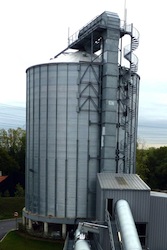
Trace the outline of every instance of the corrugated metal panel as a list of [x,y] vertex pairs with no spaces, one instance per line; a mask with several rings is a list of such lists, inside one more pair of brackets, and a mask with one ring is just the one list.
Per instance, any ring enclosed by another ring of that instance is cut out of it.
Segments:
[[150,193],[148,190],[144,191],[140,190],[123,190],[119,189],[121,190],[108,190],[104,191],[104,204],[107,198],[108,199],[113,199],[113,209],[116,202],[121,199],[125,199],[129,204],[131,208],[134,218],[135,222],[140,222],[148,223],[149,219],[149,215],[150,199]]
[[[26,209],[32,213],[36,213],[43,216],[54,216],[58,218],[95,217],[95,185],[96,175],[99,170],[98,165],[99,143],[98,145],[99,131],[98,119],[99,114],[95,107],[98,106],[98,89],[99,63],[76,63],[53,63],[31,67],[27,71],[27,155],[26,164],[27,168],[26,183]],[[79,101],[84,103],[86,96],[92,96],[94,105],[92,105],[89,98],[82,110],[76,110],[79,105]],[[78,97],[79,90],[85,93],[82,97]],[[89,85],[92,81],[93,88]],[[82,78],[82,82],[78,81]]]
[[148,223],[149,219],[150,197],[150,189],[137,175],[133,174],[126,174],[98,173],[98,177],[97,192],[99,196],[98,198],[97,196],[97,202],[96,206],[99,208],[97,212],[98,219],[100,220],[104,220],[105,218],[105,212],[107,201],[107,199],[112,199],[113,201],[113,214],[114,212],[114,207],[116,202],[121,199],[125,199],[129,204],[131,208],[135,221],[136,222],[144,223]]
[[134,190],[150,190],[150,189],[146,184],[146,183],[142,181],[142,180],[138,175],[134,174],[124,174],[106,173],[100,173],[98,174],[98,178],[101,188],[104,189],[118,189],[129,190],[127,189]]
[[157,192],[151,192],[150,202],[151,200],[150,207],[150,216],[149,231],[148,244],[150,249],[153,250],[166,250],[167,248],[167,194],[165,194]]

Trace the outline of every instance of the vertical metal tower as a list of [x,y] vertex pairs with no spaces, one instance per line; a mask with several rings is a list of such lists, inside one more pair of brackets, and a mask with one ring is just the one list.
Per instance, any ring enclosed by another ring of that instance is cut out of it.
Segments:
[[[100,164],[100,172],[129,173],[135,173],[135,162],[136,154],[137,132],[138,110],[139,83],[140,77],[136,74],[138,67],[138,58],[132,53],[139,46],[139,34],[132,24],[127,26],[126,21],[123,27],[120,26],[120,20],[117,14],[109,12],[104,12],[81,29],[80,31],[69,38],[69,48],[82,50],[90,53],[94,53],[100,50],[101,64],[101,79],[99,79],[101,90],[98,95],[99,102],[99,106],[100,148],[99,156]],[[118,63],[119,51],[119,43],[125,35],[129,35],[131,39],[131,43],[122,50],[122,46],[120,49],[121,57],[124,56],[125,59],[129,61],[129,67],[125,67]]]

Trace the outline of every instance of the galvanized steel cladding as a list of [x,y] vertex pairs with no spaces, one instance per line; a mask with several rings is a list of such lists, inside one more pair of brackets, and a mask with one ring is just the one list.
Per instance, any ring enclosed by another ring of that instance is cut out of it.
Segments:
[[150,201],[150,216],[149,231],[148,242],[149,248],[154,250],[161,249],[167,249],[167,239],[166,235],[167,229],[167,220],[166,222],[167,214],[167,194],[165,193],[155,192],[151,192]]
[[95,218],[95,191],[96,175],[99,170],[99,92],[100,87],[99,74],[99,63],[92,63],[88,62],[76,63],[53,63],[34,66],[27,69],[27,131],[26,179],[26,210],[43,216],[51,215],[60,218]]
[[112,212],[114,216],[114,211],[116,202],[121,199],[125,199],[129,204],[132,211],[135,222],[142,223],[149,223],[150,203],[150,189],[137,175],[133,174],[98,173],[97,178],[97,191],[98,195],[96,198],[96,207],[98,207],[96,213],[96,217],[99,221],[103,221],[105,218],[105,212],[106,206],[108,199],[112,201]]

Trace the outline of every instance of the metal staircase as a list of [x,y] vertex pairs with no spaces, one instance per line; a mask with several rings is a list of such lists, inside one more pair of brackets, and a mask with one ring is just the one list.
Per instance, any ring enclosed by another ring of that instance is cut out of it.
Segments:
[[106,220],[108,227],[109,234],[110,244],[111,250],[121,250],[120,242],[119,241],[118,237],[117,228],[115,220],[111,217],[110,213],[106,210],[105,213]]
[[[117,127],[118,131],[117,137],[118,141],[117,154],[117,172],[131,173],[135,173],[135,165],[134,167],[135,158],[137,130],[138,101],[139,81],[139,76],[136,74],[138,70],[138,58],[133,52],[138,48],[139,44],[139,34],[138,30],[133,27],[133,24],[127,25],[125,24],[121,26],[120,33],[120,38],[123,38],[124,35],[129,35],[131,39],[130,43],[122,49],[122,47],[120,48],[121,56],[125,58],[130,64],[129,67],[122,66],[122,59],[120,64],[119,82],[118,91],[118,123]],[[121,41],[121,47],[122,45],[122,40]]]
[[133,24],[129,24],[131,25],[124,25],[124,28],[122,29],[122,33],[127,34],[131,36],[131,44],[128,45],[124,47],[124,58],[128,60],[130,63],[130,67],[131,73],[136,73],[138,70],[138,57],[132,52],[134,51],[138,48],[139,44],[139,33],[137,29],[133,27]]

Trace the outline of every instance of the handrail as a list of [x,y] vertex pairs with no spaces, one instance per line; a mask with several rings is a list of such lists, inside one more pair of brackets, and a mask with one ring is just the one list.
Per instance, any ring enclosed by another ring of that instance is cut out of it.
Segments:
[[64,245],[63,250],[67,250],[68,246],[69,238],[69,233],[67,233],[67,235]]
[[94,21],[96,20],[96,24],[101,21],[102,17],[100,16],[102,15],[98,16],[95,17],[80,29],[70,36],[69,35],[68,42],[68,46],[74,42],[80,37],[78,36],[82,36],[82,30],[84,35],[84,32],[85,28],[87,28],[87,26],[93,27],[95,23]]
[[115,250],[114,239],[111,225],[110,216],[109,212],[106,210],[106,219],[108,226],[110,240],[111,248],[113,250]]
[[132,24],[128,25],[124,24],[121,28],[122,32],[131,36],[131,44],[128,45],[124,47],[124,58],[130,62],[130,69],[132,73],[136,73],[138,70],[138,57],[132,52],[137,49],[139,45],[139,33],[137,29],[133,27],[133,25]]

